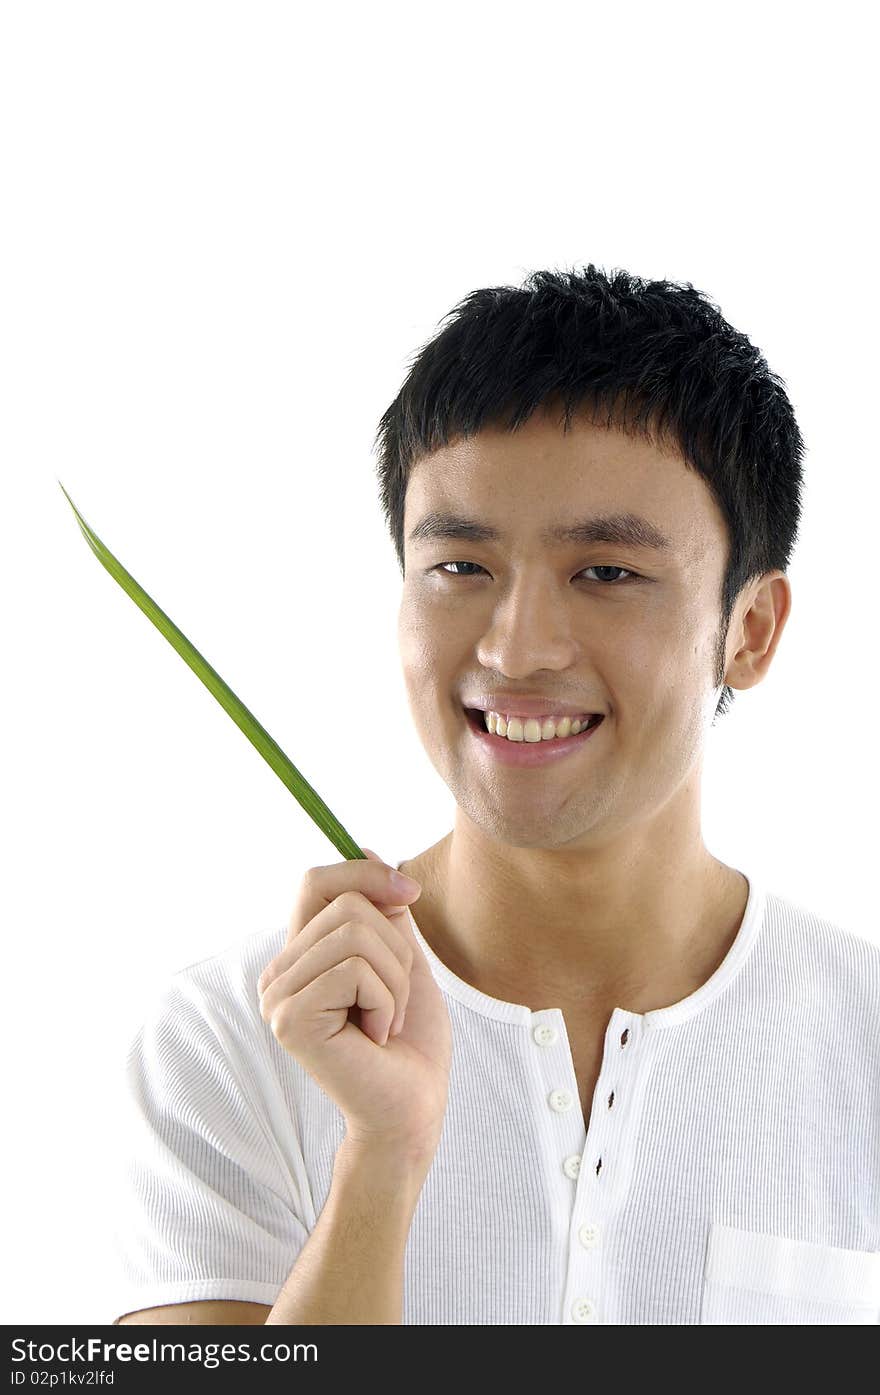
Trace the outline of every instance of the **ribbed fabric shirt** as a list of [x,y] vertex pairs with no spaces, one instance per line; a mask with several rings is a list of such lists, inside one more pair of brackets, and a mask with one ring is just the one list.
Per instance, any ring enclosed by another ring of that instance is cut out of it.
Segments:
[[[443,1134],[416,1207],[405,1254],[403,1324],[880,1324],[880,947],[771,892],[746,873],[750,895],[738,934],[720,966],[699,989],[673,1005],[641,1014],[616,1008],[607,1024],[601,1070],[585,1127],[563,1013],[552,1006],[538,1011],[489,997],[449,971],[414,928],[449,1010],[454,1046]],[[323,1208],[346,1123],[336,1104],[280,1044],[260,1015],[257,979],[286,942],[287,929],[260,932],[173,974],[153,1002],[125,1059],[113,1229],[119,1261],[115,1316],[143,1308],[194,1300],[229,1299],[274,1304]]]

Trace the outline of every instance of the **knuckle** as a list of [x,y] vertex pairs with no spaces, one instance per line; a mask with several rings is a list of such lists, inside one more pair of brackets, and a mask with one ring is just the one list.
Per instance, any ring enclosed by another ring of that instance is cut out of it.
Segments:
[[364,899],[360,892],[350,890],[346,890],[339,895],[336,899],[336,903],[339,909],[348,916],[353,916],[362,912]]
[[283,1034],[288,1034],[296,1022],[297,1010],[292,998],[287,998],[277,1005],[271,1015],[271,1025],[273,1033],[277,1037]]
[[362,928],[357,922],[349,920],[343,923],[332,932],[337,941],[345,948],[351,948],[357,944],[361,943],[362,938],[361,934]]
[[362,968],[365,966],[369,967],[368,962],[362,955],[356,954],[350,954],[337,966],[340,970],[351,964],[357,972],[361,972]]

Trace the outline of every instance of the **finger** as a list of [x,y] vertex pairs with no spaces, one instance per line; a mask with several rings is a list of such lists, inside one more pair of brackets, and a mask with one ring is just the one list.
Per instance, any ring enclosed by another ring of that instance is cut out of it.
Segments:
[[[311,1048],[317,1038],[322,1043],[350,1029],[367,1036],[378,1045],[388,1044],[388,1026],[394,1015],[393,999],[388,988],[368,963],[357,957],[351,957],[324,972],[295,994],[280,1001],[270,1018],[271,1028],[278,1041],[309,1069]],[[353,1007],[359,1007],[362,1026],[349,1021],[349,1013]]]
[[360,922],[350,921],[338,927],[306,949],[288,969],[278,975],[262,995],[260,1010],[264,1021],[270,1021],[281,1000],[295,994],[329,969],[352,958],[359,958],[369,965],[388,989],[393,999],[392,1021],[400,1021],[405,1013],[409,995],[409,973],[395,953],[372,927]]
[[289,935],[294,936],[321,910],[343,892],[349,889],[359,891],[375,903],[402,906],[417,898],[421,891],[411,893],[393,881],[397,871],[375,855],[361,859],[347,859],[343,862],[309,869],[302,879],[289,924]]
[[[410,893],[392,883],[392,874],[396,871],[370,850],[365,850],[371,854],[367,858],[347,859],[343,862],[309,869],[301,880],[288,926],[285,949],[309,923],[345,890],[359,890],[375,904],[380,904],[398,913],[401,908],[421,892]],[[265,967],[258,981],[258,989],[261,993],[274,975],[275,960]]]
[[[327,905],[295,936],[289,939],[280,952],[264,969],[258,982],[258,991],[262,994],[280,975],[286,971],[314,944],[349,921],[363,923],[388,946],[408,974],[411,968],[414,952],[412,944],[403,930],[401,920],[390,919],[361,892],[351,889],[342,893]],[[404,906],[401,911],[407,913]]]

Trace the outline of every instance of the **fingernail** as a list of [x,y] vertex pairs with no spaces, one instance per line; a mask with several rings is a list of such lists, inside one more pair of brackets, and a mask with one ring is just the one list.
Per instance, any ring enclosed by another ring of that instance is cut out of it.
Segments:
[[411,895],[420,890],[420,884],[407,876],[396,871],[393,871],[390,878],[393,889],[399,893],[405,895]]

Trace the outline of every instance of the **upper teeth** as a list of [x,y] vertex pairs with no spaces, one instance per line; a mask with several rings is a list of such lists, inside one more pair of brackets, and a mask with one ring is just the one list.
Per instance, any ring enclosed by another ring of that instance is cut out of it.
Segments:
[[589,724],[590,714],[584,714],[573,719],[569,716],[520,719],[491,711],[482,713],[487,730],[494,734],[512,741],[538,741],[577,734]]

